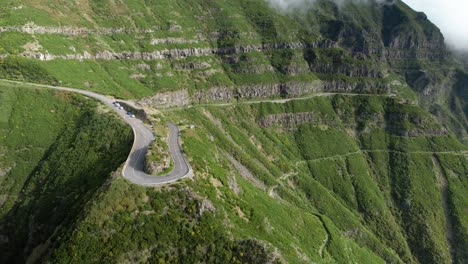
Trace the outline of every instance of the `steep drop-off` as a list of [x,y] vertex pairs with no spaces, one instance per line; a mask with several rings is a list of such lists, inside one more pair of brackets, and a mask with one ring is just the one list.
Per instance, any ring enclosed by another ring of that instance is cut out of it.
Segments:
[[116,170],[126,158],[132,139],[131,130],[123,125],[117,118],[101,108],[92,100],[63,92],[43,91],[20,87],[9,87],[3,84],[0,88],[0,105],[2,112],[0,147],[1,152],[0,161],[1,180],[0,195],[0,260],[5,263],[30,261],[35,262],[44,254],[57,238],[67,232],[76,220],[83,206],[98,188],[104,184],[112,171]]

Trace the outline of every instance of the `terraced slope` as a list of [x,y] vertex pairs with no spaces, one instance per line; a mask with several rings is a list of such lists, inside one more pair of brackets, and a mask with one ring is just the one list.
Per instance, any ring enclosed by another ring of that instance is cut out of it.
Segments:
[[352,91],[368,93],[397,93],[410,100],[418,99],[419,103],[436,115],[465,141],[466,135],[466,97],[459,86],[466,87],[466,75],[461,64],[456,63],[445,47],[442,34],[422,13],[417,13],[400,1],[389,4],[350,1],[339,7],[328,0],[318,0],[314,5],[284,14],[279,13],[262,0],[226,1],[222,0],[198,1],[187,0],[167,1],[79,1],[71,2],[16,0],[7,0],[2,6],[0,21],[0,55],[4,68],[0,72],[1,77],[39,81],[92,90],[127,98],[141,98],[167,91],[178,91],[170,94],[161,94],[145,102],[152,104],[164,103],[177,105],[218,100],[226,101],[246,98],[293,97],[318,91]]

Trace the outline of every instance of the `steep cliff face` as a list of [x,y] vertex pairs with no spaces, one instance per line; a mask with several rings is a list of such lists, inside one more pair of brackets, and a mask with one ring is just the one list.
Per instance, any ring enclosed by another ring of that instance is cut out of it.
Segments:
[[290,99],[314,93],[339,93],[384,94],[390,91],[391,85],[373,81],[361,82],[349,82],[337,80],[323,81],[316,80],[308,82],[294,82],[266,84],[246,85],[227,87],[215,87],[205,90],[200,90],[196,91],[191,95],[186,91],[179,91],[160,93],[153,96],[142,99],[138,101],[139,104],[147,106],[169,107],[176,106],[184,106],[192,104],[201,104],[221,102],[229,102],[233,100],[240,100],[242,101],[256,99],[281,98]]
[[[317,92],[390,93],[415,101],[432,113],[462,140],[467,141],[466,119],[465,69],[454,62],[452,56],[445,46],[443,36],[438,28],[430,22],[425,14],[413,11],[401,1],[369,1],[365,4],[351,1],[339,6],[328,0],[319,0],[313,5],[288,12],[279,13],[262,0],[245,0],[229,3],[222,1],[193,1],[179,0],[177,5],[171,5],[166,2],[156,5],[149,3],[130,7],[129,3],[107,3],[108,9],[93,2],[80,5],[69,3],[58,10],[71,18],[66,20],[39,4],[30,6],[20,1],[6,4],[0,22],[0,77],[45,82],[89,89],[121,97],[142,98],[141,104],[157,106],[179,106],[207,102],[279,97],[298,97]],[[81,11],[78,15],[69,12],[76,9]],[[129,14],[124,19],[119,12]]]

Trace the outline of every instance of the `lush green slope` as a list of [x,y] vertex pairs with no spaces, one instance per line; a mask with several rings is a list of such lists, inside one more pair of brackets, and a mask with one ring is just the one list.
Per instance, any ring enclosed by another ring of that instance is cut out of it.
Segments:
[[[90,262],[109,263],[130,261],[145,262],[247,262],[262,263],[267,259],[297,263],[323,262],[340,263],[354,262],[363,263],[446,263],[451,261],[450,247],[454,248],[455,262],[462,263],[466,257],[466,228],[468,224],[464,218],[466,182],[466,147],[444,130],[431,115],[414,105],[402,104],[391,98],[335,96],[282,103],[241,104],[230,106],[195,107],[190,109],[169,111],[157,115],[163,125],[165,119],[181,121],[183,145],[197,178],[164,188],[151,189],[133,186],[121,179],[101,188],[84,209],[82,216],[70,233],[60,239],[50,256],[50,262]],[[447,240],[448,231],[455,236]]]
[[2,112],[0,147],[1,151],[0,168],[1,172],[0,208],[1,262],[24,262],[29,256],[32,261],[43,254],[54,240],[65,232],[75,221],[83,205],[99,187],[107,180],[109,176],[126,158],[132,138],[131,131],[112,115],[97,108],[98,106],[94,101],[66,93],[35,90],[27,88],[1,86],[0,91],[0,105]]
[[204,200],[190,190],[181,186],[177,186],[156,190],[132,185],[121,179],[102,187],[89,205],[85,208],[83,220],[78,222],[73,232],[58,241],[59,245],[48,260],[53,263],[114,263],[118,262],[185,263],[205,262],[210,263],[266,263],[275,259],[269,255],[269,249],[252,238],[233,240],[226,231],[222,223],[222,219],[214,206],[208,200]]
[[[279,104],[264,103],[250,106],[185,110],[183,116],[200,126],[198,132],[187,131],[186,148],[193,151],[193,165],[195,169],[201,170],[229,186],[232,175],[226,153],[242,163],[262,184],[257,184],[258,191],[270,196],[269,201],[303,209],[331,219],[336,228],[359,245],[368,249],[389,262],[445,263],[451,260],[446,235],[444,212],[441,200],[440,181],[449,174],[435,174],[437,166],[454,168],[453,183],[448,184],[448,205],[462,211],[466,203],[460,200],[454,202],[461,189],[466,188],[466,156],[459,151],[467,149],[452,136],[447,135],[443,128],[427,113],[412,105],[399,104],[393,99],[370,97],[337,97],[323,98]],[[254,208],[254,219],[260,218],[255,225],[265,227],[267,221],[279,234],[285,229],[274,226],[285,222],[296,226],[294,234],[301,239],[298,245],[303,251],[312,250],[306,246],[308,238],[317,243],[322,239],[300,236],[307,231],[297,227],[296,221],[306,221],[300,218],[286,217],[273,220],[271,205],[260,209],[266,203],[263,199],[257,206],[258,198],[248,199],[246,190],[234,204],[243,204],[247,208]],[[288,239],[276,241],[282,235],[269,237],[260,230],[254,231],[255,237],[263,237],[276,246],[288,257],[291,249],[281,247],[280,241],[292,241]],[[464,216],[449,208],[449,220],[458,231],[466,228],[466,224],[458,220]],[[452,246],[465,244],[466,232],[462,232]],[[231,204],[222,195],[212,199]],[[335,251],[331,256],[336,262],[343,262]],[[304,118],[304,113],[311,113],[312,119]],[[318,256],[313,250],[308,252],[309,256]],[[445,159],[450,159],[453,163],[444,165]],[[458,248],[458,254],[465,254],[463,249]],[[215,148],[210,150],[206,149],[210,144]],[[433,163],[434,158],[442,164]],[[209,157],[216,153],[214,160]],[[457,260],[463,262],[464,257]]]
[[63,263],[113,263],[117,260],[147,259],[152,255],[152,259],[185,262],[207,261],[212,262],[264,263],[275,260],[268,247],[252,238],[244,239],[234,239],[225,230],[220,219],[213,214],[215,209],[209,202],[200,204],[201,198],[184,188],[173,188],[157,191],[132,185],[122,179],[113,180],[120,175],[115,172],[126,158],[131,144],[131,130],[106,109],[92,100],[68,93],[33,89],[29,87],[2,84],[0,88],[1,123],[0,190],[0,261],[7,263],[42,262],[47,261]]

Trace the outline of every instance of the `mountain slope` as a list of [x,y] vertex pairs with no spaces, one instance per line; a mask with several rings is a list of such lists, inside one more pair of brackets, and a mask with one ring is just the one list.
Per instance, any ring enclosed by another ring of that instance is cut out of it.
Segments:
[[[1,201],[0,237],[1,259],[6,261],[112,263],[120,262],[293,263],[464,263],[468,258],[467,183],[467,73],[445,47],[443,36],[424,14],[413,11],[401,1],[383,4],[372,1],[347,1],[339,6],[328,0],[318,0],[312,5],[280,13],[261,0],[90,1],[6,0],[0,9],[0,77],[83,88],[118,97],[136,99],[136,103],[145,108],[158,136],[148,160],[163,156],[166,122],[179,123],[184,151],[195,173],[195,178],[160,188],[146,188],[132,185],[119,177],[108,178],[112,171],[119,175],[119,167],[129,149],[130,131],[89,100],[60,93],[58,100],[52,92],[38,92],[36,102],[31,91],[16,89],[11,95],[0,94],[1,116],[7,130],[16,131],[19,140],[9,149],[10,139],[0,138],[7,160],[0,159]],[[27,137],[36,140],[25,148],[38,149],[31,164],[18,151]],[[13,126],[10,110],[19,109],[22,119]],[[52,118],[48,108],[52,101],[60,118]],[[28,169],[20,173],[10,171],[11,164]],[[29,228],[22,230],[11,228],[16,222]]]
[[[5,3],[1,20],[2,55],[9,57],[2,63],[19,69],[14,72],[4,70],[1,76],[55,83],[60,82],[64,85],[94,90],[125,97],[149,96],[157,92],[175,90],[187,90],[193,100],[225,100],[248,97],[294,96],[319,90],[353,90],[361,92],[395,92],[407,97],[414,90],[421,104],[435,114],[464,139],[466,135],[466,99],[457,92],[457,84],[463,81],[466,74],[455,69],[462,66],[455,64],[445,47],[442,34],[422,13],[415,12],[401,1],[396,1],[392,4],[380,4],[372,2],[365,4],[349,2],[340,8],[328,0],[320,0],[311,7],[280,15],[266,3],[258,0],[226,1],[159,1],[155,2],[127,1],[82,1],[57,4],[53,1],[10,0]],[[22,67],[28,72],[45,71],[49,73],[34,77],[22,74]],[[42,60],[35,63],[22,60],[14,55]],[[176,94],[176,104],[184,94]]]
[[[231,262],[242,261],[262,263],[259,259],[242,260],[241,256],[252,257],[253,251],[238,251],[239,247],[223,247],[231,240],[239,244],[254,238],[254,244],[266,248],[262,256],[292,263],[325,262],[342,263],[352,261],[363,263],[391,262],[400,263],[447,263],[453,257],[461,264],[466,256],[466,223],[463,212],[466,186],[466,148],[452,136],[426,112],[413,105],[402,104],[390,98],[333,96],[280,103],[261,103],[226,106],[209,106],[158,113],[157,118],[182,120],[183,147],[196,174],[195,180],[182,182],[169,187],[155,190],[132,186],[121,179],[102,189],[94,201],[86,206],[81,220],[72,234],[63,238],[52,254],[52,262],[72,262],[78,259],[93,259],[97,262],[121,262],[132,259],[138,262],[155,261],[188,261]],[[192,130],[187,124],[196,126]],[[448,238],[449,233],[457,235]]]
[[0,217],[1,251],[0,258],[2,262],[14,262],[33,261],[47,250],[50,243],[69,228],[76,221],[82,206],[106,180],[108,175],[125,160],[131,141],[130,131],[115,117],[98,109],[96,103],[88,99],[62,92],[41,91],[28,88],[10,87],[1,83],[0,92],[0,105],[2,109],[2,136],[0,146],[2,155],[0,160],[1,182]]

